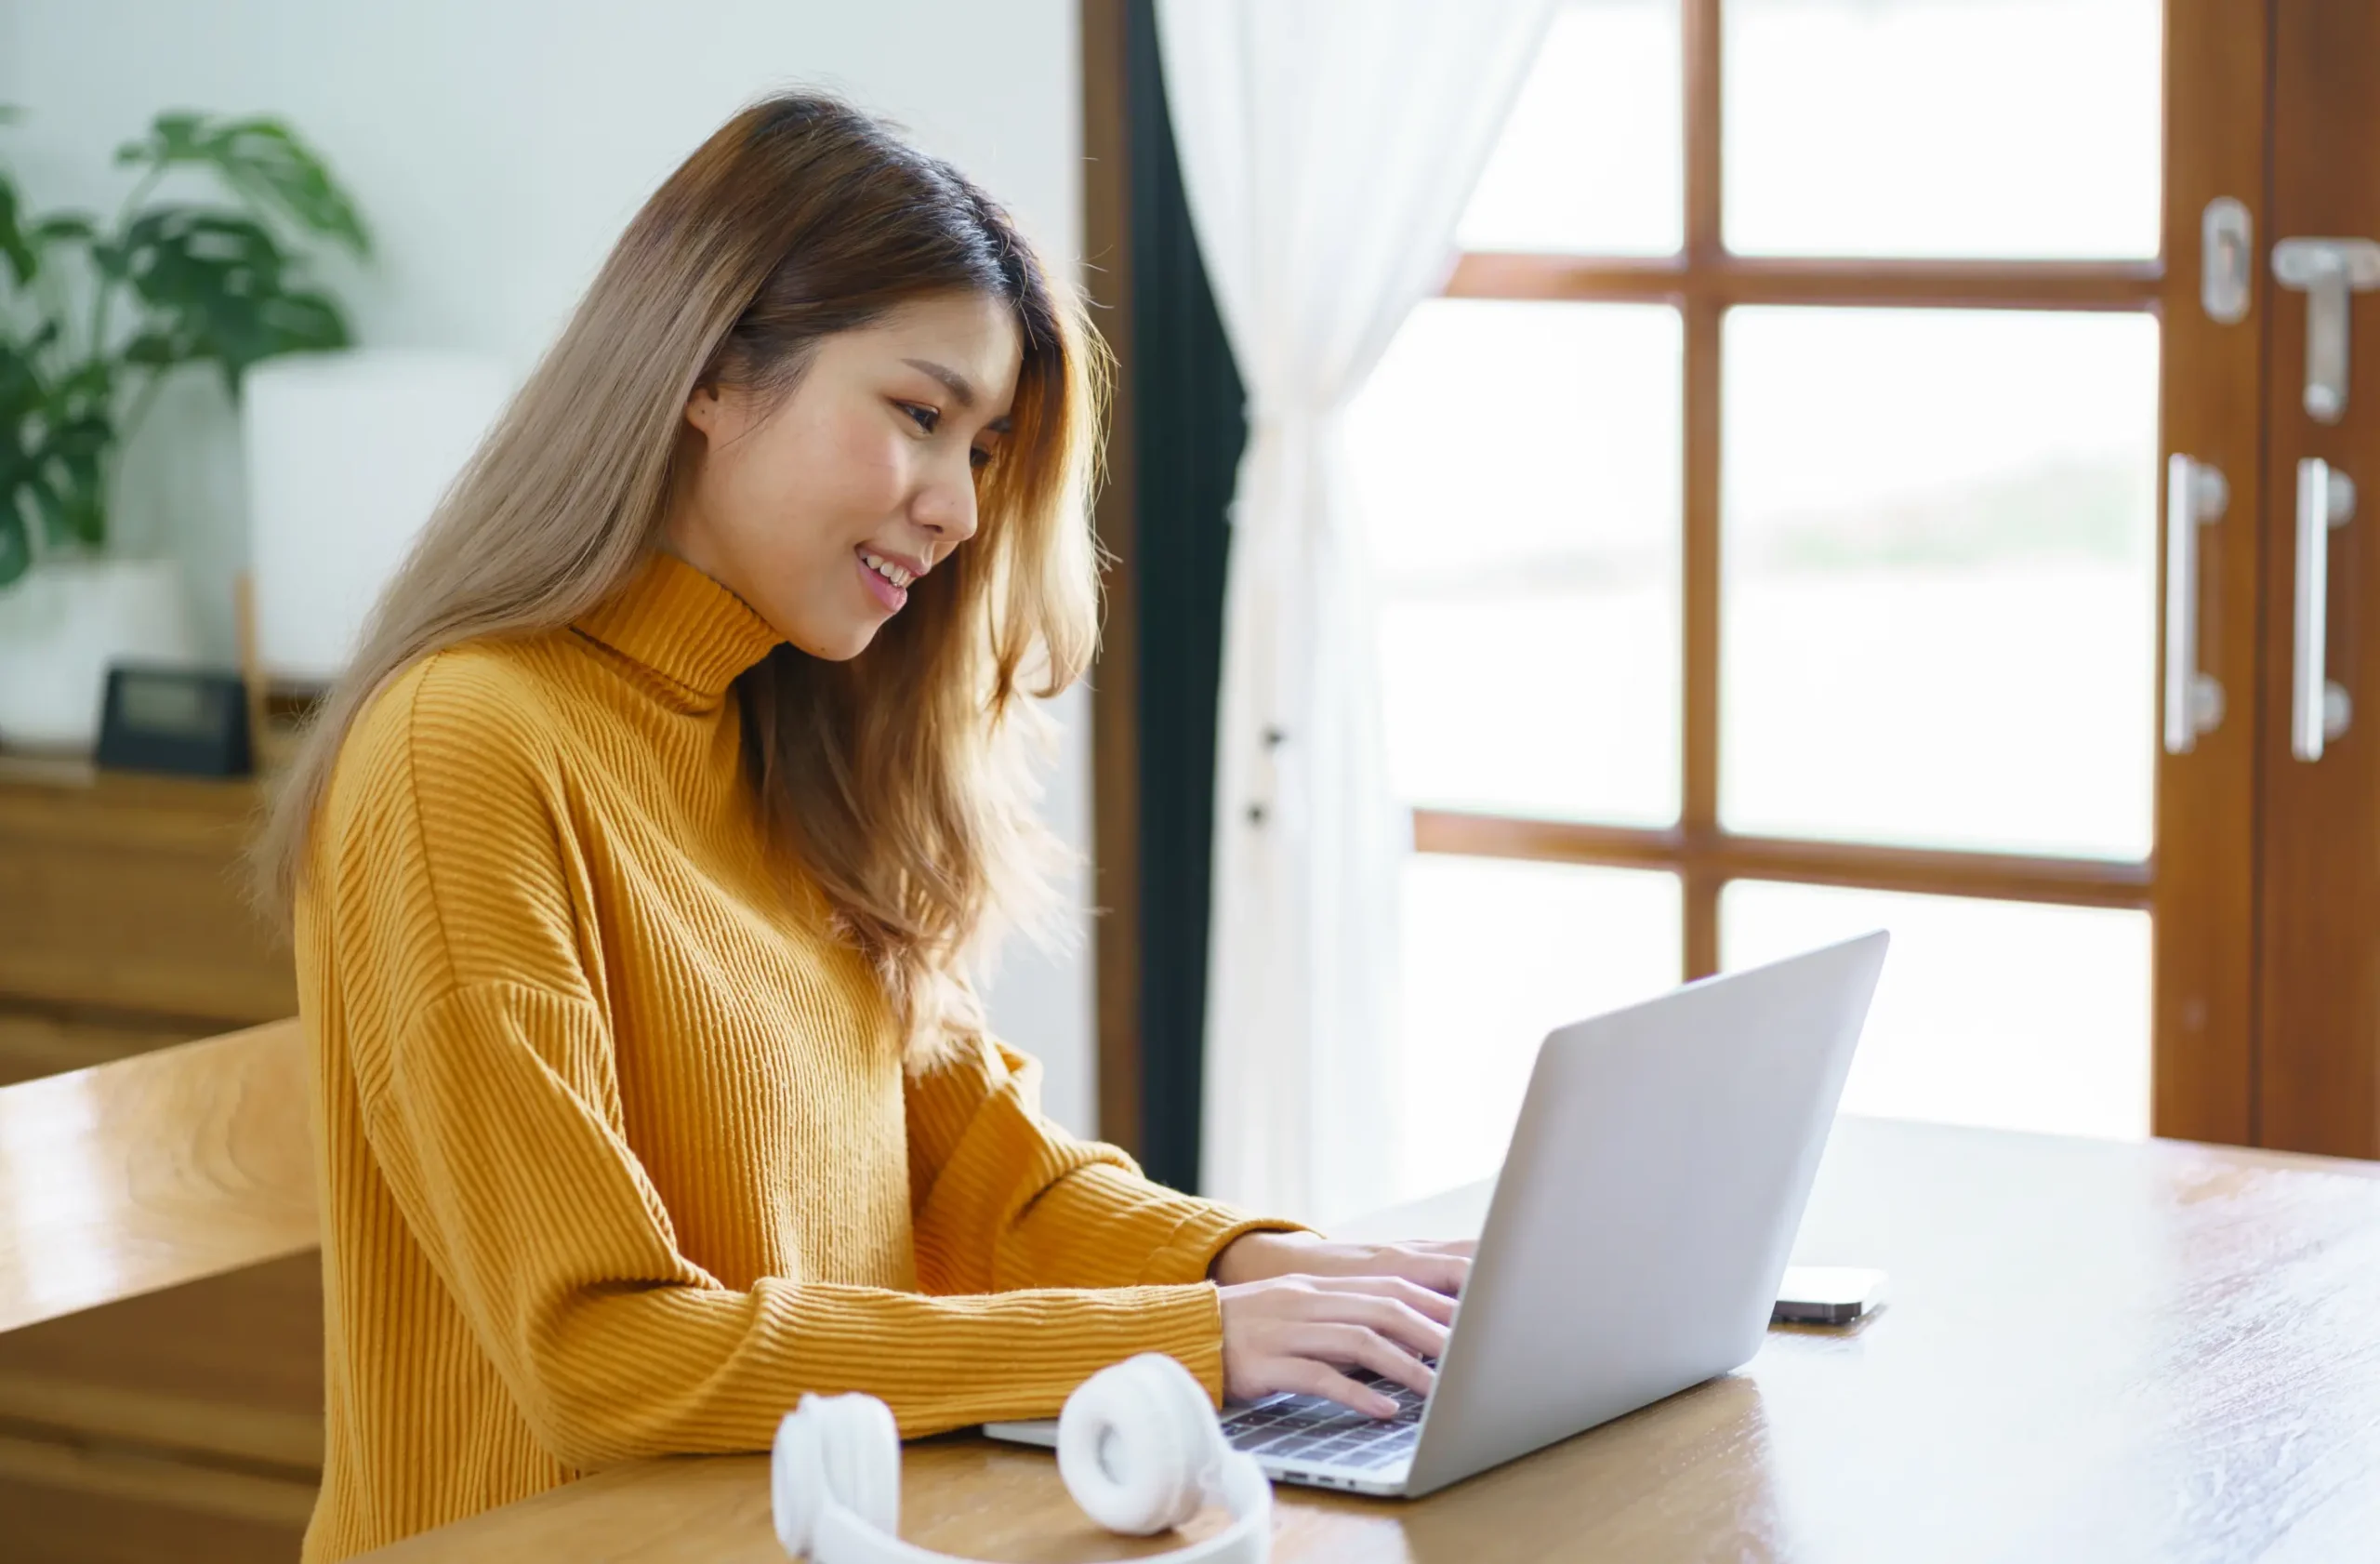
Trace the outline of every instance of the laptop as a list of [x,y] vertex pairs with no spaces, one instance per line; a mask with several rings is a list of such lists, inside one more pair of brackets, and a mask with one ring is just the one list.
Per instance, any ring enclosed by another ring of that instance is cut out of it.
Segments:
[[[1224,1435],[1277,1480],[1383,1496],[1418,1497],[1741,1367],[1760,1347],[1886,950],[1888,936],[1880,931],[1773,964],[1699,981],[1647,1002],[1559,1028],[1543,1040],[1432,1391],[1426,1398],[1365,1373],[1355,1375],[1400,1401],[1395,1418],[1374,1420],[1319,1398],[1286,1393],[1223,1409]],[[1056,1421],[986,1424],[992,1438],[1054,1448]]]

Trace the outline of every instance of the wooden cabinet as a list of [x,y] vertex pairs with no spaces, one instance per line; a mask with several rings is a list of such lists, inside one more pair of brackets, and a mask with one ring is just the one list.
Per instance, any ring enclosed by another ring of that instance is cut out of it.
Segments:
[[121,1558],[164,1558],[217,1564],[287,1564],[295,1558],[319,1481],[323,1446],[320,1258],[309,1253],[0,1335],[0,1535],[12,1538],[0,1553],[27,1564],[98,1564]]
[[248,907],[239,857],[263,797],[255,784],[99,774],[77,764],[0,759],[0,1070],[18,1080],[295,1014],[296,995],[292,960]]
[[[0,1555],[32,1564],[111,1564],[164,1557],[219,1564],[285,1564],[295,1559],[322,1461],[322,1306],[318,1258],[311,1253],[0,1335]],[[239,857],[263,796],[257,785],[99,774],[85,766],[0,757],[0,1086],[295,1014],[292,958],[248,907]]]

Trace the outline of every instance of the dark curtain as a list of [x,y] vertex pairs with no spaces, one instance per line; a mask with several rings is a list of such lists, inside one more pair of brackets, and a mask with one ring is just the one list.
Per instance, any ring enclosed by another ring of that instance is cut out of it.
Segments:
[[1138,600],[1141,922],[1143,933],[1141,1149],[1150,1176],[1183,1189],[1197,1189],[1216,726],[1229,499],[1245,439],[1244,395],[1196,245],[1166,111],[1152,0],[1128,0],[1127,46],[1133,391],[1137,429],[1135,568]]

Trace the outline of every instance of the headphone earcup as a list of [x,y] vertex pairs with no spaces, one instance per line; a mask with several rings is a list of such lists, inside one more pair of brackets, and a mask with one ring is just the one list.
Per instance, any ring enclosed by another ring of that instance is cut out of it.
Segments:
[[1181,1526],[1197,1513],[1219,1470],[1226,1448],[1205,1389],[1183,1364],[1160,1354],[1144,1354],[1099,1372],[1070,1395],[1059,1418],[1058,1452],[1062,1478],[1079,1507],[1109,1531],[1139,1536]]
[[876,1398],[855,1394],[829,1397],[805,1394],[796,1411],[782,1419],[772,1453],[771,1482],[773,1520],[779,1542],[790,1556],[811,1557],[819,1531],[821,1518],[830,1499],[868,1527],[890,1535],[898,1531],[901,1459],[897,1425],[886,1405]]

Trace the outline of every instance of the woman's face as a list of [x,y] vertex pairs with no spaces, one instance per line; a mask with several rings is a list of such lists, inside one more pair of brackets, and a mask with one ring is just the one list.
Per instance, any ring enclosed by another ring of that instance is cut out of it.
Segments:
[[954,294],[911,302],[873,325],[824,338],[793,391],[771,410],[736,388],[697,390],[684,413],[700,446],[699,459],[664,529],[668,548],[741,597],[800,649],[825,659],[856,656],[907,600],[906,585],[942,562],[977,529],[975,473],[1006,431],[1022,352],[1011,309],[989,296]]

